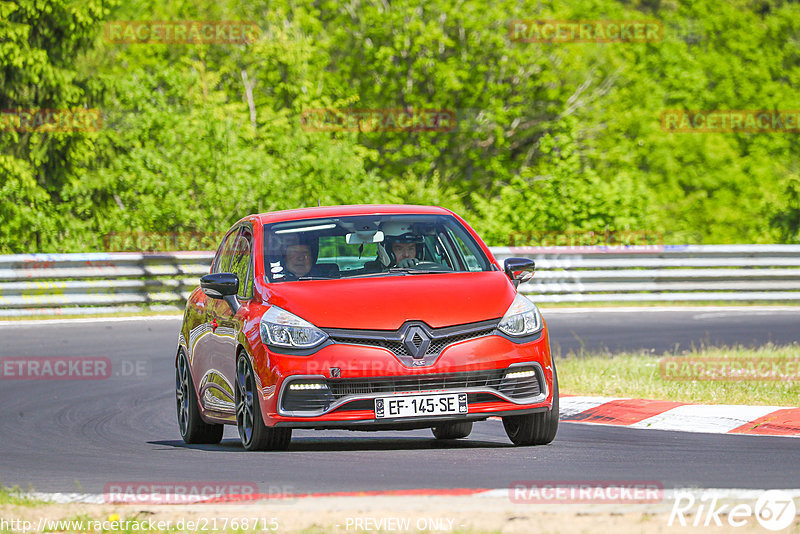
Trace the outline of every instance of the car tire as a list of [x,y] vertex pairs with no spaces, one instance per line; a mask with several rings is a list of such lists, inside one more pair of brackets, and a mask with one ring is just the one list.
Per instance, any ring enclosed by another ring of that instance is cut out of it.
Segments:
[[513,444],[517,446],[540,445],[551,443],[554,439],[558,430],[559,416],[559,395],[557,374],[554,361],[553,363],[553,401],[552,408],[545,412],[524,415],[503,417],[503,423],[506,433]]
[[292,428],[270,428],[265,425],[261,413],[254,376],[253,369],[248,356],[243,352],[238,355],[236,366],[236,381],[235,396],[236,418],[237,427],[243,447],[248,451],[271,450],[286,450],[291,440]]
[[221,441],[225,425],[207,423],[202,419],[187,357],[182,349],[179,354],[176,369],[176,398],[179,429],[184,442],[188,444],[217,444]]
[[432,431],[435,438],[439,440],[448,439],[454,439],[465,438],[471,433],[473,425],[472,421],[464,421],[460,422],[449,422],[432,428]]

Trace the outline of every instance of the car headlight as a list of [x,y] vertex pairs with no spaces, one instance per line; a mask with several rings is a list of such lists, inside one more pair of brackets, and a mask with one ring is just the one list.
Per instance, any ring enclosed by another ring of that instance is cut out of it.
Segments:
[[260,332],[262,341],[266,344],[283,347],[307,349],[315,347],[328,338],[327,334],[309,322],[277,306],[272,306],[262,317],[260,323]]
[[501,320],[498,326],[499,330],[511,336],[526,336],[534,334],[540,331],[543,327],[543,323],[541,315],[536,305],[521,294],[517,294],[511,305]]

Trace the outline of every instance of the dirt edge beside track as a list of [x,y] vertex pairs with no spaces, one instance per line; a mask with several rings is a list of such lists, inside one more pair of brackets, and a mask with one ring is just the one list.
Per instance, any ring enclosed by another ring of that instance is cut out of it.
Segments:
[[[673,532],[690,533],[729,529],[726,513],[718,514],[724,526],[704,525],[706,514],[702,513],[697,526],[693,526],[696,515],[687,515],[687,526],[668,525],[673,503],[671,499],[649,504],[545,504],[513,503],[507,498],[491,497],[372,496],[368,497],[327,497],[261,501],[253,503],[226,503],[179,505],[145,504],[82,504],[0,505],[0,516],[5,521],[29,521],[32,528],[26,532],[41,532],[49,529],[37,530],[41,522],[48,520],[82,520],[84,528],[52,528],[48,531],[99,532],[89,521],[136,521],[143,527],[110,529],[106,532],[233,532],[237,532],[323,533],[407,532],[452,533],[575,533],[608,532],[664,533]],[[755,519],[751,516],[745,525],[734,530],[743,533],[766,531]],[[24,532],[22,523],[6,524],[0,531]],[[782,532],[800,533],[800,513],[791,526]],[[244,519],[250,522],[245,529]]]

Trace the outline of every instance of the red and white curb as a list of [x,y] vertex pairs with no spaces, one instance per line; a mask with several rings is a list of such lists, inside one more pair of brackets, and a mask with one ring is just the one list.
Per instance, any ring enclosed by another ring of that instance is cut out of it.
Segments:
[[792,408],[772,406],[720,405],[701,405],[667,401],[605,397],[561,396],[560,401],[560,420],[566,422],[576,422],[661,430],[670,430],[688,432],[800,437],[800,408]]

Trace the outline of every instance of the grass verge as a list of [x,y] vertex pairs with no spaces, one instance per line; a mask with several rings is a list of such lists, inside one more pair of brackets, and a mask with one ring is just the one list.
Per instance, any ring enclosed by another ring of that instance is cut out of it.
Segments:
[[[777,346],[769,344],[756,349],[737,347],[714,347],[676,353],[665,353],[660,356],[647,352],[633,353],[571,353],[557,361],[560,391],[566,395],[586,395],[668,400],[691,403],[769,405],[793,407],[800,405],[800,372],[797,367],[800,356],[800,345]],[[758,374],[748,374],[747,369],[758,369],[764,365],[769,369],[778,369],[784,374],[782,379],[760,379]],[[719,372],[703,374],[697,370],[715,368]]]
[[36,506],[45,503],[33,499],[27,496],[18,488],[5,488],[0,485],[0,505],[24,506],[29,507]]

